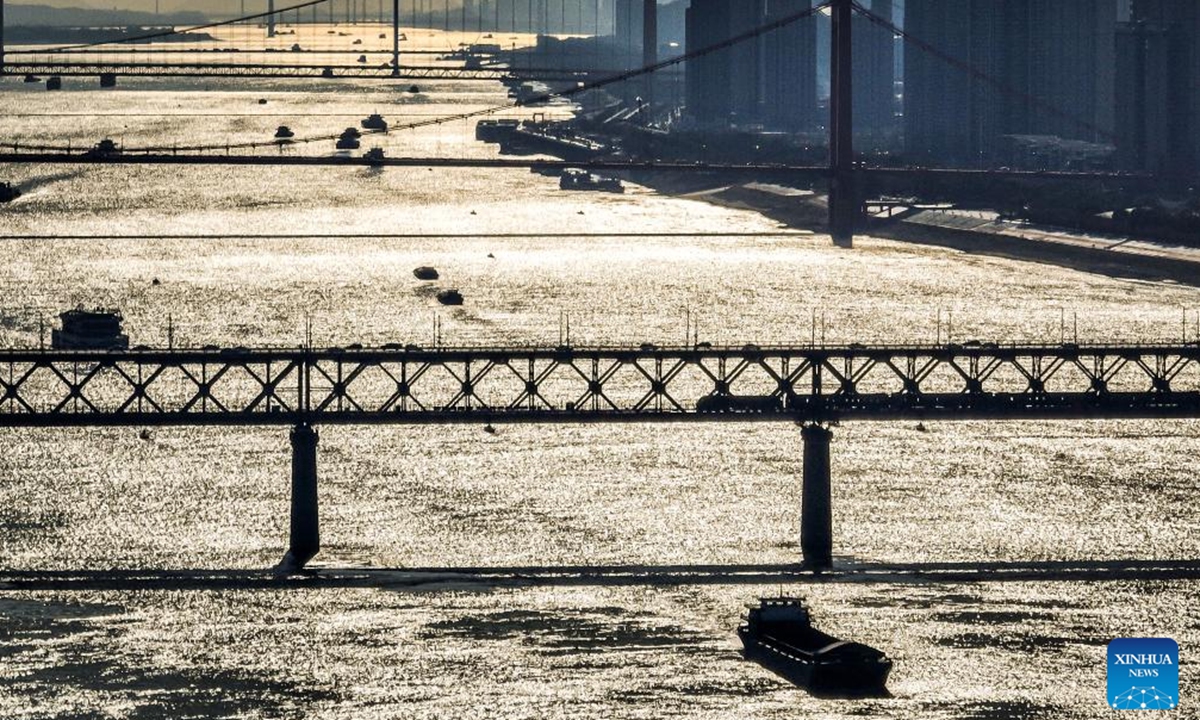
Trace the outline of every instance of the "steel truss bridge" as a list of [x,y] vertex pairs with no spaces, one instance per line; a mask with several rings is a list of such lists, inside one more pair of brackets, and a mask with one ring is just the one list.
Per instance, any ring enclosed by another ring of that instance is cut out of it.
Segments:
[[[273,78],[373,78],[403,80],[525,80],[574,82],[615,75],[616,71],[578,69],[530,68],[513,69],[495,66],[473,68],[429,65],[402,65],[397,73],[390,63],[337,65],[306,63],[238,63],[118,61],[91,62],[83,61],[39,61],[6,59],[1,74],[12,76],[89,76],[112,75],[130,77]],[[274,53],[281,56],[287,52]]]
[[[600,159],[570,161],[531,158],[397,157],[372,158],[339,154],[323,155],[294,154],[287,151],[292,145],[280,145],[268,138],[258,143],[236,142],[225,148],[210,146],[201,151],[190,148],[151,148],[98,155],[85,146],[78,150],[12,143],[0,145],[0,164],[101,164],[182,165],[372,166],[529,169],[559,171],[569,168],[581,168],[599,172],[673,172],[737,174],[752,177],[769,177],[797,181],[825,181],[833,174],[825,165],[794,165],[767,163],[741,163]],[[952,179],[967,181],[989,178],[1049,182],[1106,182],[1126,188],[1153,188],[1169,181],[1155,176],[1131,173],[1103,172],[945,169],[941,168],[861,167],[855,173],[864,178],[907,178],[927,181]],[[304,138],[304,144],[332,142],[331,138]],[[253,154],[256,149],[270,147],[280,150],[269,154]],[[875,200],[865,204],[880,205]]]
[[528,347],[253,349],[244,348],[110,351],[7,350],[0,352],[0,427],[223,425],[781,421],[817,424],[862,420],[1161,418],[1200,417],[1200,345],[1067,345],[805,346],[681,347]]
[[277,569],[281,573],[299,572],[320,549],[317,456],[318,424],[619,423],[743,421],[787,421],[802,425],[803,465],[800,543],[806,567],[819,571],[832,567],[831,425],[840,421],[1009,419],[1200,418],[1200,343],[1137,345],[1006,345],[966,343],[960,345],[818,346],[672,347],[422,347],[261,349],[225,348],[92,351],[0,350],[0,428],[87,426],[251,425],[291,426],[292,465],[289,547]]

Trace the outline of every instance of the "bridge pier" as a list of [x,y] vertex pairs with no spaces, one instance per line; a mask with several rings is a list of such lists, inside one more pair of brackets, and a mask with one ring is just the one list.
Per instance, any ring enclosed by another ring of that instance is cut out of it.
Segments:
[[317,475],[317,456],[318,432],[305,422],[295,426],[290,434],[292,450],[292,470],[289,547],[277,570],[282,573],[291,573],[301,571],[306,564],[320,550]]
[[803,449],[803,464],[801,526],[801,548],[805,567],[817,571],[830,569],[832,565],[832,517],[830,453],[831,430],[818,424],[810,424],[802,427]]

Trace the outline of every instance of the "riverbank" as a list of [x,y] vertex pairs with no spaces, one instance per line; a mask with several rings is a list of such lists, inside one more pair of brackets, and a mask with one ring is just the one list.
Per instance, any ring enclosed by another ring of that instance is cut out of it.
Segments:
[[[964,252],[1051,264],[1120,278],[1176,282],[1200,287],[1200,249],[1161,241],[1075,231],[1001,219],[994,211],[920,210],[899,214],[892,218],[872,217],[865,222],[862,233],[896,241],[944,247]],[[681,184],[659,176],[634,179],[665,194],[705,201],[722,206],[755,211],[793,229],[826,232],[826,198],[811,191],[764,183],[719,184],[715,179],[692,178]]]

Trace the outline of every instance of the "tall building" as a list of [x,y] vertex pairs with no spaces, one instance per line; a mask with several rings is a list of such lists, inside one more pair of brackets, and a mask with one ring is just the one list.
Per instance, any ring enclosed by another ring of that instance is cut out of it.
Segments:
[[640,58],[642,52],[643,40],[644,15],[643,0],[615,0],[613,25],[615,43],[622,54],[628,57]]
[[905,141],[911,160],[922,163],[973,166],[993,164],[1002,152],[1005,136],[1041,135],[1106,144],[1113,141],[1115,40],[1118,0],[907,0],[905,14],[905,31],[954,60],[960,67],[912,45],[905,50]]
[[[853,44],[853,78],[854,124],[857,130],[877,133],[892,130],[896,124],[895,77],[895,43],[892,32],[867,17],[856,14],[852,22]],[[894,21],[892,0],[871,0],[863,3],[873,14],[890,22]]]
[[[727,50],[711,53],[689,60],[686,67],[685,92],[687,113],[695,121],[703,125],[722,125],[727,123],[732,110],[730,91],[732,79]],[[693,0],[685,15],[686,49],[688,53],[717,44],[729,38],[730,0]]]
[[[816,18],[805,18],[768,33],[764,37],[763,87],[764,93],[763,122],[770,130],[799,131],[814,129],[826,121],[819,109],[817,86],[817,27]],[[773,22],[795,15],[811,7],[813,0],[769,0],[767,8],[767,22]]]
[[[688,115],[701,124],[719,126],[762,126],[784,130],[798,130],[809,126],[816,120],[815,20],[806,18],[689,61],[686,73],[686,103]],[[811,7],[811,0],[693,0],[686,14],[686,45],[688,52],[717,44],[753,31],[771,21],[787,18]]]
[[1200,175],[1200,5],[1192,0],[1133,0],[1129,12],[1129,22],[1121,24],[1118,34],[1116,129],[1119,162],[1126,169],[1192,177]]

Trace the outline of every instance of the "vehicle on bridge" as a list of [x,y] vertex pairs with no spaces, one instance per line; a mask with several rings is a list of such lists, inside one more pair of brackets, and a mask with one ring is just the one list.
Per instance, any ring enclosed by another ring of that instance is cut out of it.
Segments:
[[783,404],[779,397],[771,395],[757,396],[753,395],[744,396],[714,393],[700,398],[696,404],[696,412],[701,413],[777,413],[783,411]]
[[761,598],[759,606],[750,606],[747,621],[736,630],[743,643],[745,658],[755,661],[816,695],[835,696],[887,696],[886,681],[893,663],[883,652],[862,644],[837,639],[813,627],[809,610],[800,597]]
[[87,310],[82,306],[60,313],[62,329],[52,329],[51,338],[52,349],[63,350],[126,350],[129,346],[129,337],[121,331],[123,318],[119,311],[114,309],[98,308]]

